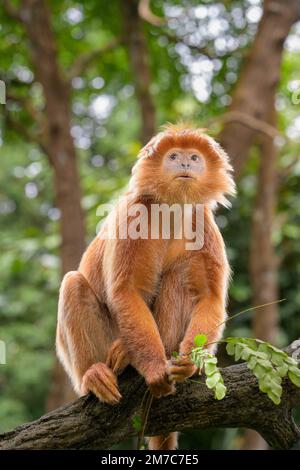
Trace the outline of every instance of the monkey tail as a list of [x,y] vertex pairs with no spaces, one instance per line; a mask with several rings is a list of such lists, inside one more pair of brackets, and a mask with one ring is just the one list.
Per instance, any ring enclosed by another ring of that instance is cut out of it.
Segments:
[[176,432],[170,432],[172,433],[156,436],[150,437],[148,443],[148,449],[151,450],[175,450],[177,449],[178,437],[178,433]]

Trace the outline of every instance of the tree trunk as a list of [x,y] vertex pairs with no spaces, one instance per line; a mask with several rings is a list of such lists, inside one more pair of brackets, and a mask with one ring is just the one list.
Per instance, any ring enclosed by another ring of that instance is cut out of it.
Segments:
[[[261,138],[260,149],[260,164],[257,185],[257,193],[256,200],[253,212],[250,252],[250,271],[253,305],[259,305],[272,302],[278,300],[278,262],[272,241],[278,184],[276,166],[277,151],[273,139],[269,136],[265,135]],[[253,333],[254,337],[271,343],[276,344],[278,336],[278,305],[274,304],[259,309],[254,312],[252,324]],[[267,444],[258,433],[252,430],[245,431],[243,450],[264,450],[268,448]],[[273,104],[268,121],[272,126],[276,127],[276,112]]]
[[[277,156],[277,151],[273,139],[266,135],[261,138],[261,145],[260,166],[258,175],[256,200],[253,213],[252,224],[252,232],[250,250],[250,269],[252,290],[253,304],[258,305],[275,301],[278,299],[278,262],[272,241],[272,235],[274,227],[274,223],[278,184],[276,164]],[[253,329],[255,337],[271,343],[276,344],[278,336],[278,305],[274,304],[255,311],[253,319]],[[275,111],[273,106],[270,122],[275,126],[276,121],[275,116]]]
[[[232,103],[229,110],[229,119],[225,120],[224,126],[219,139],[230,156],[235,172],[236,180],[240,177],[249,153],[250,148],[257,136],[257,128],[253,127],[250,119],[255,119],[257,123],[268,124],[275,128],[274,109],[275,94],[279,80],[284,41],[287,37],[293,24],[300,19],[300,2],[296,0],[265,0],[264,5],[264,10],[254,42],[244,64],[232,98]],[[272,138],[262,132],[261,149],[261,161],[258,184],[257,198],[253,214],[250,271],[250,275],[252,284],[253,304],[257,305],[273,301],[278,298],[277,274],[278,268],[271,239],[274,210],[276,202],[276,180],[275,169],[276,151]],[[254,314],[253,327],[254,336],[270,342],[276,342],[278,330],[278,314],[276,304],[259,310]],[[252,430],[246,430],[243,449],[266,449],[267,445],[260,435]]]
[[[70,110],[70,90],[69,85],[62,76],[59,67],[55,40],[50,21],[50,12],[45,0],[22,0],[21,7],[22,20],[30,43],[31,55],[37,79],[42,84],[45,102],[46,132],[46,140],[44,148],[54,171],[54,176],[56,200],[56,204],[60,211],[61,248],[62,274],[77,268],[85,246],[84,233],[84,218],[81,205],[80,186],[76,162],[76,154],[74,144],[70,132],[71,123]],[[53,377],[53,381],[48,400],[48,409],[54,408],[66,402],[64,397],[74,397],[69,381],[56,360]]]
[[[288,35],[293,24],[300,19],[300,0],[266,0],[264,4],[264,10],[254,42],[244,64],[232,98],[232,103],[229,110],[229,118],[225,123],[220,136],[220,141],[229,154],[235,171],[236,179],[240,176],[249,152],[250,147],[258,131],[247,123],[247,117],[266,122],[267,117],[278,83],[280,75],[280,67],[284,42]],[[234,113],[237,117],[230,118]]]
[[155,110],[150,91],[151,81],[151,74],[149,64],[149,58],[143,24],[138,12],[138,2],[134,0],[121,1],[123,21],[124,39],[127,46],[133,77],[137,99],[140,110],[142,127],[141,140],[145,145],[155,133],[156,129],[155,118]]

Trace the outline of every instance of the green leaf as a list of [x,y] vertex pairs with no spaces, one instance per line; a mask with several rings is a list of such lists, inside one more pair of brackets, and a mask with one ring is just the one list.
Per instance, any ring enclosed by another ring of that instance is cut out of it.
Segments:
[[259,388],[263,393],[267,393],[271,388],[271,382],[268,376],[263,376],[259,381]]
[[270,349],[266,343],[263,343],[259,344],[259,345],[257,349],[258,351],[263,353],[269,358],[267,359],[271,359],[271,353]]
[[136,431],[140,431],[142,426],[142,422],[141,417],[142,416],[136,415],[132,418],[132,424],[134,428]]
[[233,343],[228,342],[226,346],[226,350],[228,354],[228,355],[233,356],[235,353],[235,344]]
[[282,394],[282,387],[275,381],[273,379],[269,374],[267,374],[259,380],[259,388],[262,392],[267,393],[272,392],[274,396],[275,395],[280,398]]
[[204,334],[199,334],[195,336],[194,340],[194,344],[198,347],[202,347],[206,344],[207,340],[207,336]]
[[291,366],[297,367],[297,361],[291,357],[287,355],[286,354],[285,362]]
[[[268,343],[257,339],[238,337],[230,337],[225,339],[227,352],[230,356],[234,356],[235,360],[243,359],[247,362],[247,366],[254,374],[257,377],[260,390],[264,393],[267,393],[268,397],[277,405],[280,403],[282,392],[282,378],[288,374],[289,378],[296,386],[300,387],[300,370],[298,367],[297,362],[283,351]],[[213,385],[214,369],[207,367],[210,374],[208,384]],[[214,387],[216,388],[218,384],[223,382],[219,381]]]
[[205,366],[205,373],[208,377],[209,376],[213,374],[218,370],[215,364],[205,362],[204,364]]
[[213,389],[218,383],[221,379],[222,380],[220,373],[217,371],[212,375],[206,378],[206,384],[209,389]]
[[257,361],[258,364],[262,367],[267,370],[272,370],[273,368],[271,362],[269,360],[265,359],[258,358]]
[[216,385],[215,394],[215,398],[218,400],[220,400],[224,398],[226,394],[227,390],[226,386],[222,383],[220,382]]
[[241,356],[242,359],[247,361],[252,354],[253,353],[252,349],[248,348],[250,347],[244,346],[242,351]]
[[267,372],[270,378],[275,382],[280,385],[282,383],[282,379],[280,375],[281,374],[278,374],[276,370],[272,369],[274,370],[270,371]]
[[257,363],[253,370],[254,375],[259,379],[263,378],[266,374],[266,370],[261,366],[258,364]]
[[258,347],[257,344],[257,340],[256,340],[252,338],[240,338],[240,341],[245,343],[251,350],[256,351],[257,351]]
[[278,373],[280,376],[281,377],[285,377],[287,375],[288,371],[288,365],[284,363],[282,366],[276,367],[276,369]]
[[241,357],[241,356],[243,349],[242,347],[238,342],[235,347],[235,361],[238,361]]
[[298,387],[300,387],[300,371],[299,369],[295,367],[291,367],[289,370],[288,375],[289,379],[293,382],[292,383]]
[[281,398],[279,397],[270,390],[267,394],[270,399],[272,400],[275,405],[279,405],[281,400]]
[[257,363],[257,358],[254,356],[253,355],[250,359],[249,361],[248,359],[247,365],[250,370],[253,370],[255,367]]
[[289,371],[296,375],[296,376],[300,377],[300,370],[297,366],[293,366],[289,368]]
[[217,358],[214,356],[207,356],[209,357],[205,358],[205,363],[208,364],[217,364]]
[[271,357],[272,362],[277,366],[282,366],[284,363],[285,356],[279,352],[275,351],[273,351]]
[[177,351],[173,351],[172,353],[172,357],[177,358],[179,357],[179,353]]

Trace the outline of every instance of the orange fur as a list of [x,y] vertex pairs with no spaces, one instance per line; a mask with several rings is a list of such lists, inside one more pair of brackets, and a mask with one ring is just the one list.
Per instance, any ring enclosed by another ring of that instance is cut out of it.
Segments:
[[[117,207],[113,217],[120,217],[124,212],[124,204],[143,203],[148,209],[153,202],[172,203],[204,203],[204,245],[200,250],[190,251],[185,250],[185,239],[175,239],[172,231],[170,240],[162,239],[103,239],[100,233],[86,250],[77,272],[69,273],[64,278],[60,293],[57,334],[57,352],[69,375],[77,392],[82,395],[89,390],[96,394],[101,400],[114,403],[120,398],[115,375],[130,363],[143,375],[149,388],[156,397],[174,393],[174,381],[183,380],[195,373],[195,368],[186,358],[193,344],[194,336],[200,332],[208,333],[209,343],[218,340],[222,336],[223,326],[216,326],[226,318],[226,298],[230,271],[226,256],[223,240],[214,220],[212,208],[216,203],[227,204],[226,194],[234,194],[234,185],[227,155],[214,141],[200,130],[188,128],[184,125],[169,125],[143,148],[134,167],[129,189]],[[181,181],[169,178],[164,172],[162,162],[166,152],[173,148],[186,149],[196,149],[205,158],[205,171],[187,185]],[[150,439],[150,447],[176,448],[175,432],[170,438],[155,437]],[[170,360],[171,353],[176,350],[184,355],[178,362]],[[151,226],[151,214],[146,222]],[[113,223],[108,217],[107,224]],[[215,350],[212,344],[209,349]]]

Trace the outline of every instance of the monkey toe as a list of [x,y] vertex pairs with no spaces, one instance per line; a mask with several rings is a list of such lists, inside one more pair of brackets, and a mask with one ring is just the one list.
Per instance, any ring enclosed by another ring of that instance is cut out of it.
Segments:
[[126,352],[125,352],[121,339],[117,339],[112,345],[110,349],[106,363],[109,368],[115,373],[119,374],[126,368],[129,363]]
[[82,389],[84,394],[90,391],[101,401],[112,404],[117,404],[122,397],[118,389],[117,383],[117,379],[114,373],[105,364],[101,363],[97,363],[90,367],[83,377],[82,384]]

